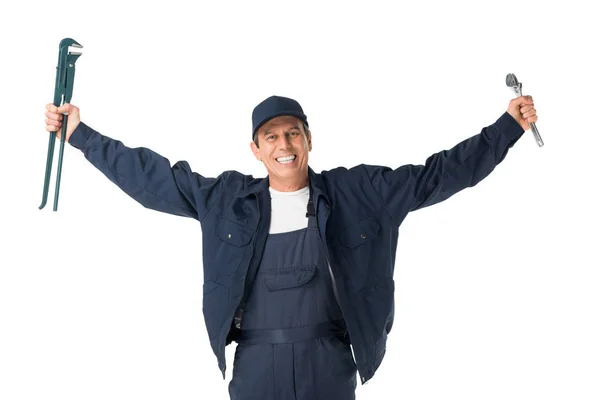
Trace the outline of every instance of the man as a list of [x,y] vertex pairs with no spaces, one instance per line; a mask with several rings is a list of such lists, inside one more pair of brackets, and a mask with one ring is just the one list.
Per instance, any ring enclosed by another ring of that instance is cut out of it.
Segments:
[[385,354],[387,336],[394,323],[394,284],[393,275],[399,226],[409,212],[438,203],[484,179],[505,157],[508,151],[537,118],[532,98],[526,95],[512,100],[507,110],[496,122],[449,150],[433,154],[424,165],[405,165],[395,169],[378,166],[360,165],[351,169],[341,168],[315,173],[308,164],[312,143],[307,117],[297,100],[272,95],[256,106],[252,114],[252,152],[266,167],[269,176],[260,179],[229,170],[214,178],[208,178],[192,171],[185,160],[171,165],[169,160],[146,148],[132,148],[99,133],[80,121],[78,108],[68,103],[59,108],[51,104],[46,105],[46,130],[60,132],[62,113],[69,114],[66,140],[127,194],[147,208],[200,220],[203,232],[204,266],[203,312],[211,345],[225,379],[225,346],[234,341],[238,342],[229,390],[231,399],[355,399],[357,371],[363,384],[375,374]]

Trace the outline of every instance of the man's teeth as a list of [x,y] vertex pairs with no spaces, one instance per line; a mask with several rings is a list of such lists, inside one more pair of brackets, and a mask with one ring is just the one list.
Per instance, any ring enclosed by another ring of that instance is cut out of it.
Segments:
[[281,157],[277,158],[277,161],[284,164],[292,162],[297,157],[294,155],[289,156]]

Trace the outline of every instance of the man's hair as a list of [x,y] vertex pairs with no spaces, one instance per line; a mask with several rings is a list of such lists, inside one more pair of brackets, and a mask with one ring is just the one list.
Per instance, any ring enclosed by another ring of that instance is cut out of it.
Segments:
[[[302,123],[304,130],[305,135],[309,138],[311,133],[306,123]],[[258,140],[259,129],[254,135],[253,140],[257,148],[259,147]]]

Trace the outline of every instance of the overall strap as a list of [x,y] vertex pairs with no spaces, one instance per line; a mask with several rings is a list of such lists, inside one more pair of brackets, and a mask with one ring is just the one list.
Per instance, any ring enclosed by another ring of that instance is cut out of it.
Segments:
[[316,217],[316,212],[315,205],[313,201],[313,192],[312,188],[309,182],[309,200],[308,200],[306,216],[307,217],[309,218],[308,223],[308,228],[311,229],[315,229],[318,227]]

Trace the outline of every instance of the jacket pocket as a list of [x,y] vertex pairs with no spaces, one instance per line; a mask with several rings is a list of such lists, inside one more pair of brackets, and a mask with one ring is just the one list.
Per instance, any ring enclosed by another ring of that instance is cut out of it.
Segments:
[[347,285],[347,287],[352,295],[364,287],[369,277],[374,272],[370,270],[372,264],[376,264],[378,260],[382,259],[381,254],[378,253],[377,238],[380,234],[380,226],[375,217],[369,217],[347,227],[340,232],[339,239],[339,244],[337,255],[339,258],[339,263],[345,267],[339,269]]
[[238,247],[242,247],[248,244],[252,238],[254,230],[245,227],[240,224],[235,222],[231,220],[222,219],[219,224],[217,228],[217,236],[223,241],[234,246]]
[[205,270],[209,271],[206,276],[208,280],[214,280],[220,277],[232,275],[238,271],[242,265],[249,263],[252,252],[251,243],[256,230],[235,221],[226,219],[221,219],[215,229],[214,235],[219,239],[214,239],[207,243],[211,246],[209,255],[205,259]]
[[379,235],[380,226],[375,217],[370,217],[350,226],[343,230],[340,238],[342,243],[346,246],[352,248],[364,244]]
[[271,291],[286,289],[302,286],[310,281],[315,274],[316,266],[314,265],[307,265],[305,266],[299,266],[291,268],[264,271],[264,282],[267,288]]

